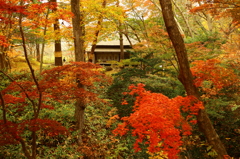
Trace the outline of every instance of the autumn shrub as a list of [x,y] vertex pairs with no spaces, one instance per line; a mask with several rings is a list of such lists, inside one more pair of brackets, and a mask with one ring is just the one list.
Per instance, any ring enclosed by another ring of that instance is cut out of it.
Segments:
[[[142,58],[139,53],[135,53],[137,54],[131,59],[133,62],[137,62],[140,64],[136,67],[126,67],[117,73],[113,75],[113,83],[107,91],[107,97],[111,100],[113,107],[117,108],[117,113],[120,118],[130,116],[131,113],[133,113],[133,106],[136,99],[135,97],[124,93],[129,91],[128,87],[132,84],[144,83],[146,89],[155,92],[160,92],[171,98],[175,97],[178,95],[184,95],[185,93],[183,86],[173,77],[177,75],[172,67],[166,65],[160,57],[151,58],[153,54],[151,51],[149,54],[145,53],[140,53],[145,54]],[[151,155],[147,149],[147,145],[143,143],[139,145],[143,151],[134,152],[133,147],[134,141],[136,140],[136,136],[132,136],[130,133],[125,136],[119,137],[121,143],[125,145],[127,144],[128,149],[124,152],[135,158],[147,158]],[[122,106],[122,99],[125,99],[127,102]],[[158,67],[164,63],[164,71],[162,67]]]
[[[164,95],[160,93],[153,93],[144,89],[144,84],[141,83],[136,86],[133,85],[129,86],[130,92],[125,93],[135,97],[135,101],[133,107],[133,113],[126,117],[121,118],[124,122],[118,126],[112,133],[122,136],[130,132],[132,136],[136,137],[134,145],[134,149],[136,152],[141,151],[140,143],[144,144],[147,148],[148,152],[153,153],[158,153],[163,150],[162,156],[167,156],[171,159],[178,158],[178,154],[182,145],[182,136],[186,136],[191,134],[192,129],[191,125],[195,125],[196,121],[195,115],[198,113],[199,109],[203,109],[202,103],[195,98],[190,96],[188,97],[183,97],[179,96],[171,99]],[[181,112],[185,112],[189,114],[184,117]],[[123,100],[122,105],[127,104],[127,101]]]

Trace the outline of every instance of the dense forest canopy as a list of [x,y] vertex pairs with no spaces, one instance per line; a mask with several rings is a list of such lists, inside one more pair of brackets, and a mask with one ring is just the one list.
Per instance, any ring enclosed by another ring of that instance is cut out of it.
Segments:
[[[152,159],[165,158],[173,159],[178,158],[196,159],[207,158],[227,159],[240,157],[240,88],[240,0],[234,0],[0,0],[0,132],[0,158],[26,158],[30,159],[43,158],[100,158],[127,158],[148,158]],[[99,49],[100,42],[106,42],[110,44]],[[97,60],[101,52],[104,57],[105,61]],[[115,48],[111,48],[111,41],[117,41]],[[126,50],[126,41],[130,49]]]

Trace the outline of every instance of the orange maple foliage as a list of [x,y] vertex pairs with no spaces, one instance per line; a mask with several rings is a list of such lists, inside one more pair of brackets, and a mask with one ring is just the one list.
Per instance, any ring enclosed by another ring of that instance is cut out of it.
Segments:
[[203,10],[204,10],[210,13],[216,17],[216,18],[225,17],[232,17],[234,23],[239,27],[240,21],[240,15],[238,14],[240,10],[240,4],[239,0],[190,0],[194,3],[199,4],[197,5],[192,5],[194,6],[191,10],[191,12],[197,12]]
[[[148,145],[148,152],[158,152],[163,151],[170,159],[174,159],[178,158],[177,155],[180,151],[179,147],[182,145],[181,139],[183,135],[190,135],[192,128],[190,123],[196,123],[194,116],[198,114],[199,109],[203,109],[202,103],[195,98],[190,96],[184,97],[179,96],[172,99],[170,99],[162,94],[158,93],[152,93],[144,89],[144,84],[141,83],[136,86],[132,85],[128,88],[132,91],[125,93],[137,97],[133,107],[133,113],[128,117],[122,117],[123,123],[118,125],[118,127],[112,132],[116,135],[124,135],[130,131],[132,135],[137,137],[134,146],[135,151],[140,151],[139,143],[143,143]],[[181,112],[186,112],[189,114],[185,117],[181,116]],[[122,104],[126,104],[125,100]]]
[[0,47],[7,47],[10,45],[9,38],[10,37],[9,34],[13,34],[11,33],[9,28],[13,26],[14,22],[17,20],[15,15],[13,15],[17,13],[24,14],[25,14],[25,9],[24,7],[19,5],[17,0],[0,0]]
[[[237,76],[234,72],[233,69],[228,69],[221,66],[221,61],[216,59],[211,59],[204,61],[202,60],[196,61],[192,63],[194,65],[191,69],[194,77],[195,75],[195,81],[194,79],[195,84],[197,87],[201,87],[204,92],[209,95],[215,95],[219,93],[224,88],[238,85],[239,80]],[[204,84],[205,81],[211,82],[210,83],[211,86],[205,87]]]
[[39,28],[42,26],[50,26],[50,25],[55,23],[55,19],[61,19],[65,21],[70,22],[71,18],[73,17],[73,13],[69,11],[66,9],[62,9],[60,8],[55,11],[54,14],[52,12],[48,18],[46,19],[47,9],[52,10],[56,9],[57,5],[57,3],[51,2],[46,2],[48,3],[30,4],[29,4],[26,10],[28,20],[26,21],[25,21],[24,25],[30,25],[31,23],[31,28]]

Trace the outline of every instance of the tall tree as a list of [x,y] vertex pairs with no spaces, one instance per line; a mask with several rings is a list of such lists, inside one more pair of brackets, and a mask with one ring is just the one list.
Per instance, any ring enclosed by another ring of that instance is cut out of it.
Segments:
[[[95,34],[94,37],[95,35],[93,42],[92,43],[91,54],[93,55],[95,50],[98,39],[98,37],[102,27],[103,17],[103,16],[101,13],[98,18],[98,20],[95,33],[93,34]],[[106,8],[107,1],[105,0],[103,0],[102,5],[103,8]]]
[[84,41],[83,37],[84,33],[84,26],[83,15],[80,11],[80,0],[71,0],[71,10],[74,15],[74,17],[72,19],[73,30],[74,42],[75,61],[84,61]]
[[[124,58],[124,51],[123,36],[123,26],[121,21],[120,20],[118,21],[119,25],[118,23],[119,30],[118,28],[119,32],[119,36],[120,48],[120,60],[123,60]],[[116,3],[117,7],[120,7],[119,0],[117,0],[117,5]]]
[[[83,17],[80,11],[80,0],[71,0],[71,10],[74,15],[72,19],[74,42],[75,60],[76,62],[83,61],[84,61],[84,40],[83,38],[84,32]],[[78,98],[76,103],[75,106],[75,113],[76,125],[76,129],[79,130],[78,144],[81,144],[82,142],[82,133],[84,126],[84,114],[86,106],[84,99],[84,97],[80,98]],[[81,83],[80,79],[77,79],[77,83],[79,88],[83,88],[84,89],[83,85]]]
[[[182,84],[183,84],[188,95],[192,95],[196,97],[200,100],[200,97],[197,89],[195,85],[194,85],[192,73],[191,74],[188,58],[187,53],[183,39],[180,33],[175,20],[174,19],[174,14],[172,10],[172,5],[171,1],[167,0],[159,0],[162,10],[162,12],[166,28],[170,38],[172,42],[178,59],[179,67],[179,75],[178,77]],[[217,152],[218,156],[217,158],[222,159],[227,155],[226,149],[220,140],[218,135],[215,130],[205,110],[199,110],[197,117],[197,119],[199,128],[204,134],[207,140],[213,147],[216,152]]]
[[[61,66],[63,65],[62,60],[62,51],[61,44],[61,40],[62,39],[58,38],[56,39],[55,40],[55,46],[54,44],[55,50],[55,66]],[[60,32],[59,19],[57,18],[55,19],[54,28],[55,34],[59,34]],[[51,0],[51,2],[57,3],[57,0]],[[54,7],[53,12],[56,12],[57,10],[57,8],[55,8]]]

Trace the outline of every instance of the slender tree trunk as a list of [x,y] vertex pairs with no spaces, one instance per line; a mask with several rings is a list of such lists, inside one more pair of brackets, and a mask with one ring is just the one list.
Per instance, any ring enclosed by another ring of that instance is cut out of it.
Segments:
[[[91,54],[92,55],[93,55],[96,47],[96,45],[98,41],[98,37],[101,30],[102,29],[103,15],[101,14],[98,18],[98,22],[96,27],[95,36],[95,37],[92,43]],[[105,8],[107,3],[107,1],[105,0],[103,0],[102,5],[103,8]]]
[[[55,52],[54,50],[55,54],[55,66],[62,66],[63,65],[62,60],[62,53],[61,44],[61,40],[59,39],[60,40],[55,40],[55,46],[54,44]],[[56,23],[55,25],[54,23],[54,28],[58,28]]]
[[[37,80],[36,76],[34,72],[35,72],[28,58],[27,50],[26,45],[25,38],[22,26],[22,14],[20,14],[19,21],[19,25],[21,36],[23,48],[26,62],[27,62],[28,66],[32,76],[34,82],[37,88],[39,94],[38,99],[39,101],[37,105],[33,102],[32,104],[33,104],[34,115],[33,119],[37,119],[39,115],[42,101],[42,92],[40,90],[39,84]],[[25,142],[22,140],[20,140],[20,142],[22,146],[22,148],[27,158],[34,159],[38,158],[37,157],[36,153],[37,151],[37,137],[36,132],[32,132],[32,144],[31,142],[32,150],[32,156],[29,155],[29,153],[26,148]],[[21,1],[21,5],[23,2],[24,1]]]
[[[42,72],[43,66],[43,59],[44,55],[45,43],[45,39],[44,37],[41,50],[40,61],[40,74]],[[47,31],[47,22],[44,27],[43,35],[45,36]],[[46,23],[50,12],[50,9],[48,8],[45,20],[46,20]]]
[[128,41],[131,47],[133,47],[132,41],[130,39],[128,35],[128,33],[124,33],[124,34]]
[[4,124],[8,123],[7,122],[6,112],[7,112],[4,99],[3,98],[2,92],[0,90],[0,96],[2,108],[2,113]]
[[136,32],[136,29],[132,26],[130,24],[126,24],[133,30],[133,33],[136,38],[138,42],[141,42],[141,40]]
[[128,28],[126,24],[127,23],[123,24],[124,30],[123,34],[124,34],[128,41],[131,47],[133,47],[132,41],[130,40],[128,32]]
[[[118,27],[119,32],[119,36],[120,48],[120,60],[123,60],[124,58],[124,51],[123,36],[123,26],[121,21],[119,20],[118,22],[119,26],[118,24],[119,29]],[[119,1],[120,0],[117,0],[117,4],[116,4],[118,8],[120,6]]]
[[[71,10],[74,15],[73,19],[72,17],[73,33],[74,37],[75,61],[84,61],[84,39],[83,41],[84,29],[83,16],[81,15],[80,8],[80,0],[71,0]],[[79,98],[76,103],[75,106],[75,114],[76,124],[76,128],[79,132],[78,140],[78,144],[81,144],[82,142],[82,134],[84,127],[84,114],[86,106],[85,101],[84,103],[84,98]],[[79,88],[84,88],[84,87],[78,79],[77,78],[77,83]]]
[[36,43],[36,59],[39,63],[40,61],[40,44]]
[[[123,38],[123,34],[120,28],[119,34],[120,40],[119,38],[120,44],[120,60],[123,60],[124,58],[124,49]],[[121,25],[118,27],[122,27],[122,25]]]
[[[167,31],[175,49],[177,56],[179,64],[179,75],[178,77],[184,86],[186,91],[188,95],[192,95],[200,99],[198,91],[194,84],[192,75],[190,69],[187,53],[183,39],[179,31],[176,23],[174,19],[174,14],[173,14],[171,1],[167,0],[159,0],[161,5],[163,16],[165,23]],[[226,156],[227,154],[226,149],[220,140],[218,135],[213,127],[213,126],[205,110],[200,110],[198,116],[197,114],[197,119],[199,128],[204,134],[208,142],[211,144],[218,155],[218,159],[223,159],[225,154]]]
[[194,18],[194,22],[198,24],[201,29],[204,33],[205,34],[209,33],[208,32],[208,31],[203,25],[199,19],[194,15],[193,20]]
[[[213,24],[212,17],[204,11],[200,12],[204,15],[203,16],[207,23],[209,33],[210,32],[214,31],[213,30]],[[201,6],[202,5],[198,0],[198,5]]]
[[194,37],[194,35],[192,29],[189,24],[188,21],[184,15],[183,12],[179,6],[177,5],[175,0],[173,0],[173,2],[176,8],[179,10],[180,14],[182,17],[185,23],[190,37]]

